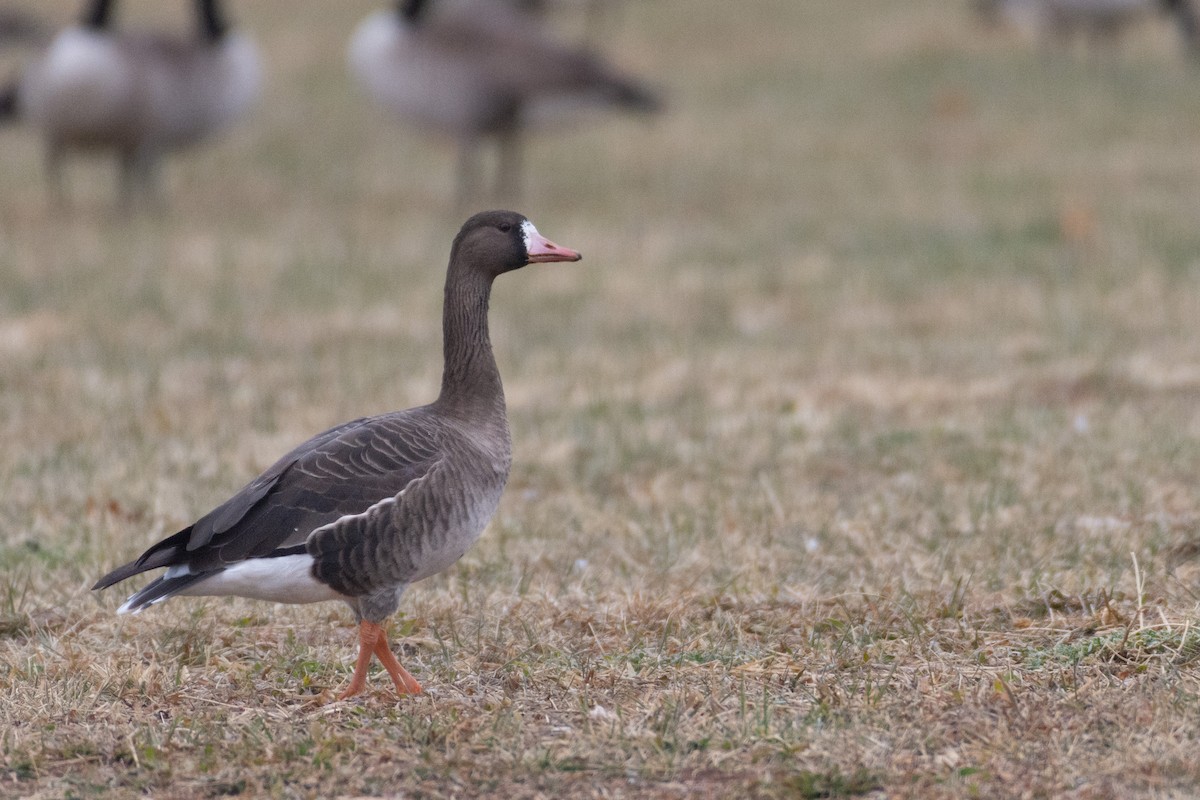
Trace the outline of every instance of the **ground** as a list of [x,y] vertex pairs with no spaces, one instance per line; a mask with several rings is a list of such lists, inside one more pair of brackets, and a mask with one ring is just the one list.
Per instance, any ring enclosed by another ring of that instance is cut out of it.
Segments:
[[[514,436],[514,474],[494,522],[457,566],[410,589],[392,626],[393,648],[428,691],[400,699],[378,668],[364,697],[330,703],[352,672],[355,636],[346,608],[180,598],[133,618],[114,614],[128,590],[88,591],[97,577],[209,510],[298,441],[341,420],[430,401],[440,378],[440,292],[450,240],[466,214],[454,206],[454,147],[373,112],[344,74],[343,43],[374,3],[260,0],[230,10],[263,44],[270,82],[260,111],[224,140],[167,164],[164,207],[125,216],[113,206],[111,164],[85,158],[69,166],[70,207],[47,202],[36,138],[20,126],[0,133],[0,797],[223,797],[1190,797],[1200,783],[1200,403],[1200,76],[1164,22],[1152,18],[1111,51],[1068,50],[979,26],[964,1],[759,0],[731,7],[715,0],[626,0],[586,31],[568,9],[552,21],[568,37],[592,36],[612,58],[660,88],[668,107],[652,120],[598,115],[530,142],[522,210],[551,239],[585,253],[581,264],[532,266],[497,282],[491,320]],[[120,14],[181,24],[182,11],[130,0]],[[63,22],[76,4],[28,2],[21,6]]]

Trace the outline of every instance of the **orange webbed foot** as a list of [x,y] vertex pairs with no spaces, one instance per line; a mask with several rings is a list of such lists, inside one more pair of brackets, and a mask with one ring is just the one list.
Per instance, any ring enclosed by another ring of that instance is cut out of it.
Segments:
[[389,646],[386,635],[382,635],[377,641],[375,647],[375,653],[391,677],[399,694],[420,694],[423,690],[420,684],[398,661]]

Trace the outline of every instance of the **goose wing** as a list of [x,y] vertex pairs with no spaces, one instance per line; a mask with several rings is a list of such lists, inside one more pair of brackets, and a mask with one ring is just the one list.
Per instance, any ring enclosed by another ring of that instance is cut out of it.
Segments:
[[245,559],[268,556],[301,545],[313,530],[348,515],[361,514],[381,501],[399,494],[408,484],[423,477],[438,460],[438,437],[435,427],[423,423],[421,408],[406,412],[361,419],[337,426],[299,445],[225,502],[186,528],[152,546],[136,560],[121,566],[99,580],[93,588],[104,588],[139,573],[161,567],[182,566],[190,576],[220,570]]
[[492,83],[494,90],[515,92],[520,95],[570,91],[607,86],[621,82],[606,63],[589,51],[559,43],[549,36],[539,21],[526,14],[501,13],[480,4],[443,17],[421,30],[419,42],[453,63],[474,65],[474,69]]

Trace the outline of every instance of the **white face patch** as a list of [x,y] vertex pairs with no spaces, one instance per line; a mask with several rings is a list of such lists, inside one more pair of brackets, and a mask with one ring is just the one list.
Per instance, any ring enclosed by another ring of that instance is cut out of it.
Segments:
[[530,253],[535,238],[542,238],[533,223],[526,219],[522,224],[522,229],[526,251]]

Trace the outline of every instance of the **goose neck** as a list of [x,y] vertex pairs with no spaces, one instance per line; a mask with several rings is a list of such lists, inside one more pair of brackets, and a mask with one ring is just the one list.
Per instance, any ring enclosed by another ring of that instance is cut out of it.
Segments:
[[490,414],[498,408],[502,415],[504,406],[502,385],[491,345],[488,327],[488,310],[491,288],[491,277],[452,262],[445,287],[443,318],[443,335],[444,363],[442,385],[438,402],[444,409],[461,411],[474,416]]
[[406,22],[410,24],[415,24],[421,19],[423,14],[427,10],[428,0],[398,0],[397,6],[397,10],[401,18]]
[[95,0],[87,6],[82,22],[84,27],[95,30],[102,30],[107,28],[110,20],[112,7],[113,3],[112,0]]
[[218,42],[227,34],[229,26],[220,9],[217,0],[197,0],[197,7],[199,19],[201,36],[206,41],[212,43]]

